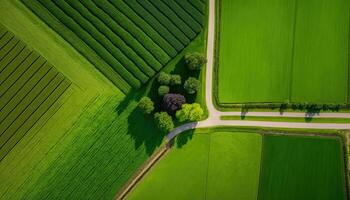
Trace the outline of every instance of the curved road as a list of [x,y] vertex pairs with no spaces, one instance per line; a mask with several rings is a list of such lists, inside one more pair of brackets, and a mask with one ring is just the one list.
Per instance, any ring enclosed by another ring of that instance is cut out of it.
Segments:
[[[338,123],[307,123],[285,122],[275,122],[253,121],[231,120],[221,120],[220,117],[223,116],[240,116],[243,114],[240,112],[224,112],[217,110],[213,104],[212,94],[213,66],[214,62],[215,32],[215,0],[209,0],[209,15],[208,26],[207,49],[206,83],[206,100],[209,116],[206,120],[198,122],[187,123],[176,128],[167,135],[168,142],[172,139],[177,135],[187,130],[198,128],[202,128],[220,126],[240,126],[265,127],[288,128],[296,128],[319,129],[350,129],[350,124]],[[306,113],[288,112],[281,113],[279,112],[249,112],[244,114],[247,116],[270,117],[298,117],[303,118],[311,115]],[[317,118],[350,118],[350,113],[319,113],[315,114],[312,114],[312,117]]]

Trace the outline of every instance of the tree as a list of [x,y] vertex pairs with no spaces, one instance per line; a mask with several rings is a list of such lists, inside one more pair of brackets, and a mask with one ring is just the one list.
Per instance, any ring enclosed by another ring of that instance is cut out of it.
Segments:
[[170,81],[170,85],[173,85],[171,86],[176,85],[180,85],[182,81],[181,80],[181,76],[177,74],[173,74],[172,76],[171,74]]
[[182,105],[182,109],[177,111],[176,113],[176,117],[180,122],[187,121],[197,121],[201,119],[204,113],[203,109],[201,108],[200,104],[196,103],[192,103],[194,104],[184,104]]
[[148,97],[142,97],[140,101],[139,102],[138,106],[141,111],[146,114],[150,114],[154,109],[154,104],[152,100]]
[[163,107],[167,112],[168,114],[173,115],[174,115],[177,110],[181,109],[182,105],[186,103],[186,100],[184,96],[180,94],[173,94],[169,93],[171,94],[166,94],[163,98]]
[[159,76],[158,74],[158,79],[157,79],[160,84],[163,85],[169,85],[171,77],[171,75],[167,73],[163,72],[160,72]]
[[170,131],[174,128],[174,124],[172,118],[168,113],[164,112],[159,112],[161,113],[155,113],[154,115],[154,119],[157,126],[161,131],[166,133]]
[[185,82],[184,84],[184,88],[187,92],[188,94],[192,94],[196,93],[199,89],[200,85],[200,81],[193,77],[189,77]]
[[185,55],[185,61],[187,65],[190,70],[200,70],[203,64],[205,64],[207,61],[204,55],[200,53],[194,52],[196,53],[189,53]]
[[168,93],[169,93],[169,89],[170,90],[168,86],[163,85],[159,87],[158,90],[158,94],[159,96],[163,96]]

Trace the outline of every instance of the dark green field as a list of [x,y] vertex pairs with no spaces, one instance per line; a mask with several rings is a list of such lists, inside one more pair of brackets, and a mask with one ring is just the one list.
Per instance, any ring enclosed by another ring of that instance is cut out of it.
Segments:
[[342,200],[346,199],[345,187],[343,153],[342,148],[342,144],[339,138],[310,137],[296,136],[282,136],[266,135],[263,139],[263,154],[261,164],[262,167],[260,176],[259,199],[266,200],[308,200],[313,199],[324,200]]

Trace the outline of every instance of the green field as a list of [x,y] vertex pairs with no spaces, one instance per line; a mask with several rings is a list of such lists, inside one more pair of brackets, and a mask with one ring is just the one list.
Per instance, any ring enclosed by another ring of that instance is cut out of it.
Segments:
[[[139,88],[151,78],[195,38],[202,29],[205,19],[205,3],[199,1],[195,1],[191,4],[184,1],[179,1],[168,3],[164,0],[150,1],[139,1],[135,0],[121,1],[96,0],[94,1],[62,1],[38,0],[34,1],[24,0],[22,2],[47,24],[66,40],[93,64],[108,78],[125,93],[129,92],[133,88]],[[184,14],[178,16],[177,12]]]
[[298,199],[302,200],[317,199],[346,199],[345,188],[345,178],[342,145],[340,138],[334,137],[265,135],[242,131],[227,132],[199,129],[179,135],[176,139],[175,145],[148,173],[129,194],[128,199],[136,200],[141,199],[241,199],[249,200],[258,199],[278,200],[283,199]]
[[240,1],[236,0],[221,0],[219,43],[219,55],[217,89],[217,99],[219,104],[263,102],[298,102],[321,103],[346,103],[348,92],[348,72],[349,0],[314,0],[304,1],[290,0],[286,1],[280,0],[269,0],[262,3],[257,0]]
[[71,84],[71,81],[66,78],[41,56],[36,52],[31,49],[4,26],[0,24],[0,114],[0,162],[33,126],[50,118],[64,102],[62,97]]
[[273,200],[282,199],[288,200],[296,199],[300,200],[319,199],[346,199],[345,189],[344,168],[342,145],[339,138],[333,138],[280,136],[266,135],[263,140],[263,155],[261,163],[262,167],[260,178],[259,199]]
[[[239,199],[256,199],[258,192],[258,183],[260,167],[261,147],[262,137],[257,134],[241,132],[203,132],[197,129],[194,133],[190,132],[184,133],[177,138],[176,145],[149,173],[132,192],[128,199],[218,199],[232,199],[233,196]],[[191,138],[186,145],[184,142]],[[176,195],[173,191],[176,190]]]
[[[120,75],[112,70],[107,73],[105,78],[102,70],[95,64],[105,62],[89,47],[82,43],[73,32],[57,21],[55,25],[59,25],[62,29],[51,29],[47,24],[20,1],[6,0],[0,0],[0,22],[17,37],[33,49],[55,67],[59,73],[69,79],[72,83],[69,89],[56,104],[53,116],[43,118],[31,128],[0,162],[0,199],[86,199],[112,199],[122,186],[163,142],[163,135],[158,131],[153,123],[152,116],[145,116],[135,109],[141,96],[150,94],[154,79],[150,79],[149,83],[145,84],[144,90],[126,93],[130,87],[119,79]],[[196,37],[187,45],[183,45],[183,50],[175,55],[165,65],[158,65],[168,72],[185,68],[184,64],[179,62],[185,53],[196,51],[205,52],[205,34],[202,30],[202,24],[206,21],[197,22],[194,17],[182,9],[184,13],[180,14],[183,18],[188,17],[186,23],[190,23],[190,18],[197,23]],[[118,9],[124,9],[125,17],[121,12],[113,16],[132,19],[136,26],[148,33],[155,33],[155,29],[149,29],[150,25],[142,20],[138,15],[132,16],[133,12],[129,12],[130,7],[123,3],[118,4]],[[80,6],[78,11],[82,11],[82,4],[91,4],[85,1],[59,1],[64,5]],[[133,37],[127,41],[114,39],[113,42],[123,42],[120,51],[130,47],[125,43],[136,41]],[[200,1],[192,1],[197,2],[187,9],[197,7],[200,13],[205,12],[201,6],[206,4]],[[163,1],[178,9],[181,2],[175,3]],[[83,45],[81,49],[77,48],[76,44],[70,42],[77,42]],[[204,96],[199,90],[198,101]],[[137,62],[142,60],[133,57],[132,62]],[[118,19],[112,19],[111,23],[116,24]],[[47,19],[53,19],[54,15],[48,15]],[[98,20],[90,22],[97,26]],[[100,26],[99,31],[108,31]],[[90,12],[83,12],[86,18]],[[161,6],[164,4],[160,3],[152,6]],[[0,63],[1,70],[6,67]],[[125,34],[130,34],[116,27]],[[5,116],[1,109],[0,116]],[[1,81],[6,76],[0,76]],[[112,83],[110,79],[118,80]],[[160,43],[161,39],[155,41]]]

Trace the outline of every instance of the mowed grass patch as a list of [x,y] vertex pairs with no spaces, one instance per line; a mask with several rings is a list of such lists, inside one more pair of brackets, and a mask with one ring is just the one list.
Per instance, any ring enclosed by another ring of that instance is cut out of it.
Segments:
[[284,200],[295,199],[303,200],[316,199],[346,199],[345,189],[344,166],[341,140],[339,138],[321,137],[286,136],[266,135],[263,139],[263,145],[262,168],[260,177],[259,198],[263,200],[286,199]]
[[349,14],[350,2],[347,0],[309,0],[307,1],[298,1],[298,6],[296,16],[294,54],[291,91],[291,102],[297,102],[335,103],[347,103],[348,84],[349,38]]
[[290,0],[286,1],[278,0],[269,0],[263,3],[257,0],[241,1],[221,0],[219,43],[219,55],[217,89],[217,99],[219,104],[288,102],[329,103],[347,103],[348,87],[348,56],[349,22],[349,2],[345,0],[300,1]]
[[[213,132],[209,133],[198,130],[194,131],[189,131],[178,136],[176,140],[176,146],[166,155],[159,162],[149,173],[136,187],[130,194],[129,199],[218,199],[230,199],[234,198],[243,199],[256,199],[258,190],[259,172],[260,168],[261,136],[257,134],[244,132]],[[176,193],[174,191],[176,186]]]
[[289,75],[291,68],[291,60],[293,41],[293,33],[294,11],[295,4],[293,0],[286,1],[276,0],[268,0],[263,3],[257,0],[240,1],[236,0],[221,0],[221,14],[219,48],[218,89],[218,95],[219,103],[258,102],[280,102],[289,99]]

